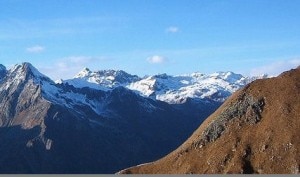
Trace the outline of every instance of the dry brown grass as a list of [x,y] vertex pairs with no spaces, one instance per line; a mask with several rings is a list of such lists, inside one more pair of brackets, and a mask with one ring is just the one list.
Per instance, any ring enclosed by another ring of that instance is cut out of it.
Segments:
[[[183,145],[165,157],[155,162],[148,164],[130,168],[122,171],[121,173],[129,174],[133,173],[152,174],[194,174],[245,173],[274,174],[282,174],[299,173],[300,169],[300,89],[300,68],[298,68],[284,73],[275,78],[260,80],[254,82],[234,94],[213,114],[205,121]],[[235,104],[238,104],[241,98],[245,94],[257,99],[263,99],[264,103],[262,111],[260,113],[261,119],[254,123],[248,123],[246,119],[254,115],[253,110],[251,113],[251,104],[243,115],[236,115],[226,122],[224,129],[219,137],[211,142],[206,142],[202,141],[208,128],[219,119],[221,115]]]

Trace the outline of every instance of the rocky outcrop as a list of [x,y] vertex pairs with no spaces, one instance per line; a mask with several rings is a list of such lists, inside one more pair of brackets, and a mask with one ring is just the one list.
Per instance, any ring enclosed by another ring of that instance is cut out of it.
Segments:
[[[245,93],[239,95],[238,100],[235,102],[228,105],[208,126],[203,132],[201,137],[200,138],[196,143],[195,141],[195,146],[198,146],[203,147],[205,144],[216,141],[228,127],[227,125],[232,121],[234,120],[231,119],[238,119],[244,124],[248,124],[252,125],[258,123],[261,119],[261,114],[263,110],[264,103],[264,99],[263,98],[257,99]],[[242,126],[242,124],[239,125]]]

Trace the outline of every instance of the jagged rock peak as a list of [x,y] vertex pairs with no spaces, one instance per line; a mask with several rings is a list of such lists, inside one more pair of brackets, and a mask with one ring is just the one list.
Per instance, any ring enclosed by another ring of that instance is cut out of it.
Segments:
[[103,86],[107,88],[114,88],[121,85],[126,84],[140,80],[139,76],[129,74],[124,71],[120,70],[106,70],[92,71],[87,68],[85,68],[77,74],[74,78],[75,79],[65,80],[64,83],[68,83],[77,87],[84,87],[86,86],[94,88],[98,88],[108,90],[104,88],[103,87]]
[[32,71],[30,70],[37,71],[36,67],[35,69],[33,65],[27,62],[23,62],[22,64],[18,64],[14,65],[14,67],[9,71],[14,72],[18,71],[24,73],[26,73]]
[[33,78],[35,80],[46,80],[50,82],[53,82],[50,78],[39,72],[31,63],[27,62],[23,62],[22,64],[16,64],[13,68],[9,70],[9,72],[13,77],[22,78]]
[[97,75],[99,77],[104,77],[115,76],[113,77],[122,76],[128,76],[128,77],[132,76],[137,77],[137,76],[129,74],[126,72],[122,70],[113,70],[111,69],[107,70],[91,71],[89,68],[85,67],[84,69],[77,74],[74,78],[78,78],[91,77]]
[[77,74],[74,78],[80,78],[89,76],[92,72],[89,68],[85,67],[84,69]]

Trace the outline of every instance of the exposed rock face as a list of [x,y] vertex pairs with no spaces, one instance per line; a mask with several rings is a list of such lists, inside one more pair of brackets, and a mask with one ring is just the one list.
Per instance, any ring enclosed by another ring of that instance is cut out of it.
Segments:
[[216,139],[220,137],[225,130],[226,132],[227,124],[234,119],[238,119],[242,120],[242,123],[255,124],[260,121],[261,117],[261,113],[263,110],[264,103],[264,99],[262,97],[258,100],[251,96],[245,93],[239,96],[237,101],[228,105],[215,119],[214,121],[210,123],[206,130],[203,132],[202,136],[196,144],[198,144],[202,146],[208,143],[216,141]]
[[205,121],[183,145],[165,157],[155,162],[123,170],[119,173],[175,174],[186,174],[195,173],[202,174],[206,173],[210,174],[223,173],[242,173],[250,174],[254,173],[265,174],[296,174],[300,172],[300,139],[299,135],[300,129],[300,68],[298,68],[284,73],[275,78],[258,80],[240,90],[233,95],[213,114]]
[[[42,119],[47,113],[47,111],[50,106],[49,102],[42,98],[41,90],[40,86],[34,83],[34,75],[30,71],[29,65],[25,64],[22,66],[18,66],[21,68],[16,68],[9,74],[14,77],[7,77],[3,79],[3,83],[0,88],[0,105],[1,109],[0,116],[0,126],[3,127],[16,126],[20,126],[25,129],[32,128],[42,123]],[[22,72],[21,77],[15,77]],[[39,105],[38,107],[35,105]]]

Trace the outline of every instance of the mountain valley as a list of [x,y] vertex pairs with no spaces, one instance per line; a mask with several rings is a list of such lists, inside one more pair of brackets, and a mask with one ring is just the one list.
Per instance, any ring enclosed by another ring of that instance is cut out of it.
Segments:
[[116,71],[110,70],[93,72],[86,68],[72,79],[55,82],[41,73],[29,63],[23,63],[8,70],[3,66],[0,67],[0,105],[1,109],[0,116],[0,130],[1,142],[0,151],[3,155],[0,159],[0,169],[1,173],[113,173],[127,167],[159,159],[173,150],[186,140],[205,118],[215,111],[230,94],[247,83],[247,78],[230,72],[210,75],[196,74],[189,76],[176,76],[160,75],[141,78],[122,71]]

